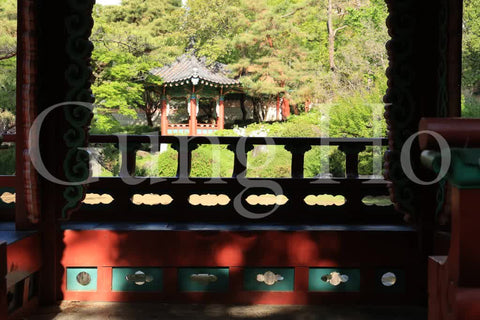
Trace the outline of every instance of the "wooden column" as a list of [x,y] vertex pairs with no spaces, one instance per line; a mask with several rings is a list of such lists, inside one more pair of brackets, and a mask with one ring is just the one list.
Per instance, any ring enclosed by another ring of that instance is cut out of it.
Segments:
[[168,134],[168,123],[167,106],[167,102],[165,92],[165,87],[164,89],[164,93],[162,97],[161,116],[161,135],[164,136]]
[[280,118],[280,97],[281,96],[277,95],[276,111],[276,120],[279,120]]
[[290,107],[289,100],[285,98],[283,99],[282,110],[282,120],[286,120],[290,115]]
[[38,178],[35,170],[32,166],[28,151],[29,147],[28,142],[29,130],[37,114],[38,102],[38,40],[36,31],[38,20],[38,14],[36,10],[35,2],[30,0],[18,1],[18,32],[17,79],[16,104],[16,175],[15,191],[16,193],[16,202],[15,206],[16,210],[15,221],[17,230],[31,229],[36,222],[40,219],[40,209],[38,183]]
[[219,130],[223,130],[225,121],[224,120],[225,116],[224,109],[224,104],[223,87],[221,90],[221,93],[219,97],[219,108],[217,116],[217,126]]
[[197,101],[195,93],[195,88],[193,88],[193,91],[190,100],[190,112],[189,131],[191,136],[195,136],[197,132],[197,128],[196,109],[196,101]]
[[305,103],[305,113],[308,113],[310,109],[310,102],[311,104],[310,100],[306,100]]

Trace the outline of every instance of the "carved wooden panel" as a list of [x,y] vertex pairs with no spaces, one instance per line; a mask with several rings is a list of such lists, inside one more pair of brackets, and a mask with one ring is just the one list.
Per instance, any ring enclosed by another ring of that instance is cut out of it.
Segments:
[[[448,96],[449,91],[446,84],[447,74],[447,43],[448,39],[445,35],[448,13],[446,9],[448,0],[433,1],[397,0],[386,0],[389,12],[387,24],[391,39],[387,44],[389,64],[386,74],[388,79],[388,89],[384,99],[385,105],[385,116],[388,127],[389,149],[386,154],[385,173],[385,178],[391,182],[389,187],[391,198],[397,210],[405,214],[405,220],[417,221],[424,209],[422,206],[425,189],[411,181],[407,176],[401,165],[401,150],[406,140],[412,135],[417,132],[420,119],[426,116],[445,116],[447,112]],[[413,144],[411,151],[411,161],[413,172],[418,176],[425,178],[425,171],[420,163],[420,153],[417,142]]]
[[[90,87],[91,71],[89,65],[93,44],[88,40],[93,26],[93,20],[91,14],[94,3],[93,0],[80,1],[70,0],[66,2],[68,13],[65,18],[65,28],[67,33],[66,46],[67,65],[65,72],[65,76],[68,87],[64,101],[73,102],[79,101],[92,103],[94,100]],[[63,138],[68,149],[63,164],[65,177],[68,181],[77,182],[86,180],[89,175],[89,156],[87,152],[78,148],[87,147],[88,127],[93,114],[88,108],[73,104],[64,108],[64,114],[68,127]],[[72,211],[78,208],[85,196],[85,185],[67,186],[63,194],[66,202],[62,210],[62,218],[68,218]]]

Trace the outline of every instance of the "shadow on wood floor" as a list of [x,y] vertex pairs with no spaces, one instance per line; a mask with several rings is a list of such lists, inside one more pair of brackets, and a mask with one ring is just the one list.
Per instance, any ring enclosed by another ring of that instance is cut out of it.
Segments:
[[213,305],[181,305],[167,304],[137,303],[71,302],[64,301],[58,306],[47,307],[38,311],[36,315],[23,319],[36,320],[48,320],[52,319],[69,320],[111,319],[116,320],[147,320],[151,319],[172,320],[195,320],[220,319],[243,320],[257,319],[270,320],[403,320],[425,320],[427,316],[426,308],[410,307],[350,307],[334,306],[330,307],[310,306],[273,306],[267,305],[245,306]]

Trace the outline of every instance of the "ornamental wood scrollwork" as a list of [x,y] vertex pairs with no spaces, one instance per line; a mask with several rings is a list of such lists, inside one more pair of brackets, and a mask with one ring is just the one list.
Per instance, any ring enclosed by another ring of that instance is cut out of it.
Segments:
[[[92,11],[95,0],[67,0],[67,14],[65,20],[65,26],[67,34],[65,51],[68,62],[65,72],[65,77],[67,85],[66,101],[76,101],[93,103],[94,99],[90,88],[91,70],[89,64],[94,45],[88,40],[93,26]],[[89,176],[90,170],[88,153],[78,148],[87,147],[88,129],[92,116],[91,111],[84,107],[72,104],[63,110],[68,127],[63,136],[67,149],[63,165],[65,177],[68,181],[75,182],[86,180]],[[73,211],[79,207],[85,196],[85,185],[66,187],[63,194],[66,203],[62,210],[62,218],[68,218]]]
[[385,107],[385,116],[388,128],[389,149],[385,155],[385,178],[392,182],[389,187],[392,200],[395,204],[396,209],[408,215],[415,212],[415,190],[413,184],[402,170],[400,159],[400,152],[404,143],[416,130],[418,123],[418,112],[413,90],[414,90],[416,72],[414,62],[416,20],[414,12],[414,0],[406,0],[402,1],[388,0],[387,2],[389,13],[387,24],[391,39],[386,46],[388,52],[389,64],[386,72],[388,80],[388,90],[384,97]]
[[[386,44],[389,60],[389,65],[387,69],[388,89],[384,97],[385,107],[385,115],[389,132],[389,149],[385,156],[385,178],[391,182],[389,187],[391,199],[397,210],[405,214],[405,220],[415,221],[420,215],[420,202],[422,195],[418,193],[419,187],[409,179],[402,168],[400,158],[401,150],[406,140],[413,134],[417,132],[420,118],[424,116],[446,116],[448,107],[447,64],[447,55],[448,37],[446,31],[448,27],[448,0],[442,0],[438,2],[427,3],[412,0],[386,0],[389,12],[387,24],[391,40]],[[412,150],[412,168],[415,173],[421,172],[421,166],[418,146],[414,146]],[[425,16],[426,11],[430,15],[427,20]],[[431,79],[431,83],[425,83],[426,79]],[[433,71],[438,74],[429,74]]]

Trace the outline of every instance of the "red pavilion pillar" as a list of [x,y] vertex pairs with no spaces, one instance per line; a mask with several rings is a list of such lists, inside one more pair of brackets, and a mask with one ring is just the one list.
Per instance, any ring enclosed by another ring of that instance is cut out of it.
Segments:
[[280,118],[280,96],[281,95],[277,94],[276,112],[276,119],[274,119],[278,121]]
[[305,102],[305,113],[308,113],[310,110],[310,105],[311,103],[309,99],[308,98]]
[[217,116],[217,124],[218,130],[223,130],[224,128],[225,119],[224,104],[223,87],[221,90],[221,93],[219,97],[219,108]]
[[167,102],[165,93],[165,89],[164,87],[164,92],[162,97],[161,114],[161,135],[164,136],[168,134],[168,123],[167,106]]
[[288,99],[284,98],[283,100],[282,113],[282,120],[286,120],[290,115],[290,104]]
[[195,92],[195,88],[193,88],[193,92],[190,99],[190,112],[189,129],[189,133],[192,137],[193,136],[197,135],[197,121],[196,116],[197,112],[196,107],[197,103],[195,102],[197,101]]

